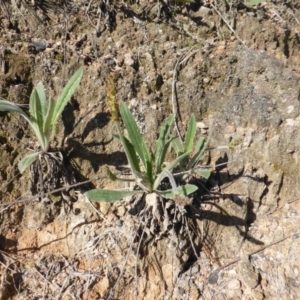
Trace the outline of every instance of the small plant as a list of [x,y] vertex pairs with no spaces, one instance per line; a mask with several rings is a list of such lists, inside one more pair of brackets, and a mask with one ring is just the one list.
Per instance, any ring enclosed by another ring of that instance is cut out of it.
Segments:
[[243,3],[244,5],[249,6],[254,6],[259,4],[266,1],[264,0],[245,0]]
[[34,162],[41,153],[46,153],[49,149],[50,142],[53,136],[53,132],[55,129],[57,120],[62,113],[65,107],[78,86],[81,80],[83,73],[83,69],[79,68],[71,78],[63,89],[56,102],[53,98],[49,98],[48,106],[47,103],[45,89],[41,81],[31,93],[29,104],[29,115],[21,109],[18,105],[6,100],[0,100],[0,111],[16,112],[25,118],[33,130],[38,140],[42,151],[32,153],[24,157],[18,164],[19,171],[22,173]]
[[[192,153],[196,132],[196,123],[194,115],[192,115],[189,122],[185,139],[182,145],[178,138],[171,135],[170,130],[175,118],[174,115],[170,115],[161,127],[159,136],[156,145],[155,153],[152,155],[141,135],[135,120],[132,114],[124,102],[117,103],[116,96],[116,84],[114,78],[110,77],[108,83],[108,98],[111,114],[111,118],[115,125],[117,132],[115,136],[121,143],[125,152],[131,171],[133,178],[127,181],[134,181],[139,189],[131,191],[109,190],[100,190],[96,189],[86,192],[85,196],[93,201],[115,202],[127,196],[132,196],[139,193],[154,194],[166,199],[171,199],[179,201],[197,190],[197,186],[187,183],[188,177],[196,173],[206,178],[210,177],[210,172],[202,168],[197,168],[198,163],[202,159],[205,148],[205,143],[204,138],[200,140],[196,147],[194,155],[189,158]],[[170,163],[166,163],[165,159],[168,151],[173,146],[178,156]],[[129,138],[125,137],[121,130],[119,112],[121,116]],[[167,189],[162,189],[162,182],[167,176],[171,188]],[[107,168],[108,177],[115,181],[119,179]],[[178,177],[179,187],[176,183],[175,177]],[[175,173],[176,168],[180,173]]]
[[188,4],[196,2],[193,0],[175,0],[176,3]]

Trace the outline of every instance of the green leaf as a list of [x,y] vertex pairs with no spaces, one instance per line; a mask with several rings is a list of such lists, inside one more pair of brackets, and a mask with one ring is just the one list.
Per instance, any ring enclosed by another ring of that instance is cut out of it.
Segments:
[[203,168],[201,169],[195,169],[194,172],[204,178],[207,179],[210,177],[211,173],[208,169],[203,169]]
[[176,2],[186,4],[194,3],[196,1],[192,0],[176,0]]
[[189,122],[185,138],[184,144],[185,152],[192,151],[193,149],[194,141],[196,134],[196,120],[194,114],[192,114],[189,120]]
[[43,127],[43,131],[48,139],[50,138],[52,126],[52,121],[55,107],[56,103],[54,99],[52,98],[50,98],[49,101],[48,108],[44,121]]
[[[32,128],[38,140],[44,151],[47,150],[47,145],[45,142],[43,131],[39,128],[38,124],[34,118],[29,118],[29,117],[20,107],[13,103],[9,101],[5,100],[0,100],[0,111],[18,112],[21,116],[23,116],[30,125]],[[32,93],[32,97],[37,97],[37,94],[36,91],[34,95]]]
[[30,111],[29,109],[31,119],[32,127],[36,135],[43,150],[43,151],[47,151],[48,145],[47,141],[46,143],[45,135],[43,131],[44,117],[42,113],[42,105],[41,100],[38,93],[36,89],[34,89],[31,94],[29,103]]
[[172,146],[175,151],[177,155],[178,156],[179,156],[184,153],[184,150],[179,138],[177,137],[173,139],[172,142]]
[[187,170],[189,170],[195,167],[202,158],[205,150],[206,146],[204,138],[201,138],[198,142],[196,148],[196,152],[195,154],[190,161],[190,163],[188,165]]
[[137,194],[142,192],[144,192],[140,190],[132,191],[124,191],[106,190],[102,190],[94,189],[89,191],[84,194],[86,197],[92,201],[99,202],[114,202],[120,200],[125,197],[130,196],[136,195]]
[[172,139],[167,140],[167,139],[169,135],[171,126],[174,121],[175,117],[174,115],[170,115],[166,120],[162,127],[161,128],[159,137],[156,144],[155,163],[155,174],[156,174],[161,171],[161,167],[163,163],[169,146],[172,140]]
[[31,118],[32,121],[38,124],[38,126],[42,128],[43,120],[42,106],[40,98],[38,93],[36,89],[34,89],[31,94],[30,96],[29,107],[29,111]]
[[51,124],[55,124],[59,116],[60,116],[71,97],[74,93],[80,82],[83,74],[83,69],[81,66],[70,79],[66,85],[63,89],[58,99],[54,110],[53,117]]
[[151,174],[152,172],[153,171],[148,168],[152,168],[150,151],[149,150],[146,145],[141,135],[134,118],[130,111],[126,105],[123,101],[121,101],[120,106],[120,113],[122,117],[122,119],[128,132],[128,135],[131,142],[135,150],[139,156],[142,161],[147,173],[147,174]]
[[157,188],[160,184],[163,179],[164,178],[166,177],[165,172],[166,171],[172,172],[173,169],[178,165],[179,165],[182,160],[190,154],[190,152],[187,152],[178,157],[166,167],[162,170],[162,171],[156,178],[153,185],[154,190],[158,189]]
[[42,115],[45,117],[47,112],[47,104],[45,92],[44,86],[42,82],[39,82],[35,88],[38,94],[40,102]]
[[177,189],[176,183],[173,175],[170,171],[165,168],[166,169],[163,169],[161,173],[157,176],[153,185],[153,190],[157,190],[158,187],[161,183],[164,178],[168,177],[171,185],[172,187],[173,192],[175,193]]
[[263,2],[265,2],[265,0],[244,0],[243,4],[247,6],[253,6],[259,4]]
[[[189,184],[186,184],[186,185],[178,187],[177,189],[178,195],[183,196],[187,196],[196,191],[198,188],[197,186]],[[164,198],[169,199],[174,199],[175,195],[172,189],[168,190],[162,191],[158,191],[156,192]]]
[[145,183],[149,183],[149,187],[151,186],[150,190],[151,188],[152,190],[152,184],[154,180],[153,173],[152,165],[153,166],[152,158],[151,156],[149,161],[148,159],[146,162],[146,178]]
[[148,174],[142,174],[140,170],[138,157],[137,156],[134,148],[130,141],[123,136],[121,132],[120,126],[118,122],[116,122],[116,127],[118,131],[119,134],[114,136],[120,140],[122,144],[124,149],[132,172],[135,178],[138,185],[146,192],[152,190],[152,177],[150,180],[149,176],[149,172]]
[[5,100],[0,100],[0,111],[3,111],[14,112],[18,113],[25,118],[28,123],[31,124],[31,121],[29,117],[20,107],[13,103],[9,101]]
[[114,135],[115,138],[119,140],[122,144],[123,147],[128,161],[134,173],[134,171],[140,173],[139,161],[134,148],[130,141],[126,138],[127,137],[122,136],[122,140],[119,135]]
[[18,168],[21,174],[35,161],[37,157],[40,153],[41,152],[36,152],[38,153],[33,153],[24,157],[24,158],[20,160],[18,164]]
[[196,155],[199,154],[203,153],[205,148],[205,140],[206,139],[202,138],[198,141],[196,148]]

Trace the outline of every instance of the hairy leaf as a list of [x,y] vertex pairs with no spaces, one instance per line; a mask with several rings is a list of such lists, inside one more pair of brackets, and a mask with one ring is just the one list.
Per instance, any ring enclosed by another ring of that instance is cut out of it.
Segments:
[[41,112],[44,117],[46,116],[47,110],[47,104],[45,92],[44,86],[42,82],[39,82],[36,87],[35,89],[37,92],[39,97],[41,108]]
[[[187,196],[191,194],[197,190],[198,188],[197,186],[189,184],[186,184],[186,185],[178,187],[177,189],[178,195],[183,196]],[[170,190],[161,191],[157,191],[163,198],[170,199],[174,199],[176,195],[174,193],[172,189],[168,189]]]
[[195,154],[190,161],[187,168],[188,170],[194,168],[202,158],[203,154],[205,150],[206,146],[204,138],[201,138],[198,142],[196,148],[196,152]]
[[46,138],[43,131],[44,117],[42,111],[42,103],[38,93],[36,89],[34,89],[31,94],[30,99],[29,105],[30,109],[30,114],[32,126],[35,133],[43,150],[43,151],[47,151],[48,145],[47,141],[46,143]]
[[141,190],[131,191],[126,191],[106,190],[102,190],[94,189],[89,191],[84,194],[86,197],[92,201],[99,202],[114,202],[120,200],[125,197],[130,196],[132,196],[142,192]]
[[173,175],[170,171],[165,168],[165,170],[164,168],[160,174],[159,174],[155,180],[153,187],[154,190],[158,190],[157,189],[161,183],[164,178],[168,177],[171,185],[172,187],[173,192],[176,194],[177,188],[175,180]]
[[152,168],[151,163],[151,157],[150,152],[143,139],[138,128],[135,120],[132,114],[126,105],[123,101],[121,101],[120,106],[120,113],[122,117],[122,119],[128,132],[128,135],[131,142],[135,150],[139,156],[142,161],[147,173],[147,174],[152,173],[152,170],[149,170]]
[[244,0],[243,4],[247,6],[253,6],[261,3],[267,1],[265,0]]
[[175,117],[174,115],[170,115],[166,120],[164,124],[161,128],[159,137],[156,144],[155,163],[155,174],[156,174],[161,171],[161,167],[163,163],[169,146],[172,140],[173,139],[168,139],[172,123],[174,122]]
[[171,143],[172,143],[172,146],[175,151],[177,155],[178,156],[182,155],[184,152],[183,145],[181,143],[179,138],[177,137],[173,139]]
[[194,141],[196,134],[196,120],[194,114],[192,114],[189,120],[188,126],[185,138],[184,144],[185,152],[192,151],[193,149]]
[[133,172],[135,171],[140,173],[139,160],[137,156],[134,148],[130,141],[125,137],[124,136],[120,137],[120,135],[114,135],[115,138],[119,140],[122,144],[123,147],[128,161],[131,167]]
[[[153,185],[155,191],[157,189],[164,177],[165,178],[166,176],[166,171],[168,172],[172,172],[173,169],[180,164],[181,161],[191,153],[189,152],[187,152],[178,157],[166,167],[162,170],[162,171],[156,178]],[[173,178],[173,175],[172,176]]]
[[57,120],[63,111],[68,102],[74,93],[80,82],[83,74],[83,69],[81,66],[70,79],[66,85],[63,89],[58,99],[57,100],[53,115],[53,118],[51,124],[55,124]]
[[210,177],[211,173],[208,169],[203,169],[204,168],[200,169],[196,169],[193,171],[202,177],[206,179],[208,179]]
[[43,127],[43,131],[48,139],[50,138],[51,132],[53,126],[52,121],[55,107],[56,103],[54,99],[52,98],[51,97],[49,101],[47,113],[45,117]]
[[3,111],[14,112],[18,113],[25,118],[28,123],[31,124],[31,121],[28,115],[17,105],[9,101],[5,100],[0,100],[0,111]]
[[38,125],[43,124],[43,119],[42,106],[39,95],[36,89],[34,89],[31,94],[30,97],[29,106],[29,110],[30,116],[33,122],[37,123]]
[[26,156],[19,161],[18,166],[19,171],[21,174],[35,161],[37,157],[40,153],[41,152],[37,152]]
[[176,2],[186,4],[194,3],[196,1],[192,0],[175,0]]

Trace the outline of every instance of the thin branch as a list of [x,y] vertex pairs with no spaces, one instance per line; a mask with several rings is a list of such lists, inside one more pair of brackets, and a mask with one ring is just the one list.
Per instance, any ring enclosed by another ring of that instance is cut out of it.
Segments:
[[189,230],[186,216],[184,216],[184,220],[185,220],[186,227],[190,241],[195,255],[197,258],[198,260],[199,258],[199,257],[195,248],[191,235]]
[[221,18],[230,30],[236,37],[241,43],[245,48],[248,48],[245,44],[236,33],[234,29],[232,28],[228,22],[217,9],[212,3],[210,4],[216,12]]
[[134,299],[136,300],[138,295],[138,273],[137,275],[138,271],[138,257],[140,249],[143,239],[145,231],[145,227],[144,226],[140,239],[136,253],[136,257],[135,274],[135,284]]
[[[299,233],[296,233],[295,231],[295,233],[289,236],[278,240],[262,247],[259,249],[248,254],[248,258],[249,257],[262,251],[266,249],[267,248],[282,242],[295,236],[299,235]],[[210,279],[214,277],[223,269],[227,267],[240,261],[242,259],[240,258],[237,259],[232,261],[222,266],[211,272],[210,276],[208,277],[208,281],[210,281]]]
[[[178,66],[185,62],[185,61],[193,55],[197,53],[194,51],[184,59],[183,59],[186,54],[187,53],[182,53],[176,63],[173,71],[172,90],[172,99],[171,97],[172,105],[172,110],[175,117],[175,126],[178,136],[180,140],[181,144],[183,144],[183,140],[181,135],[179,129],[176,116],[179,114],[177,114],[177,110],[175,107],[175,100],[177,104],[176,89],[176,82],[177,70]],[[192,46],[192,48],[187,52],[191,52],[193,48]]]
[[182,54],[177,61],[173,71],[172,91],[172,107],[173,113],[175,117],[175,126],[179,139],[180,137],[181,145],[183,142],[183,140],[181,135],[179,129],[176,116],[177,116],[177,110],[175,107],[175,101],[177,101],[176,92],[176,82],[177,68],[180,62],[184,56],[184,54]]
[[66,186],[62,188],[57,189],[46,193],[40,194],[27,198],[7,203],[0,203],[0,206],[10,206],[15,204],[29,202],[35,200],[39,198],[43,195],[45,197],[52,194],[63,191],[68,190],[68,189],[83,185],[97,180],[104,179],[107,177],[103,176],[97,176],[93,178],[94,179],[84,181],[82,182],[71,185]]

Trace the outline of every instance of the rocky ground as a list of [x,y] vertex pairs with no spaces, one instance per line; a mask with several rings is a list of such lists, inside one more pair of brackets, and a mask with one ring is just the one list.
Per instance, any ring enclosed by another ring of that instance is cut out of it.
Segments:
[[[25,121],[16,114],[0,113],[0,221],[0,266],[1,272],[0,299],[260,299],[299,299],[300,289],[299,240],[300,202],[299,142],[300,126],[299,107],[300,45],[300,3],[296,0],[236,1],[210,0],[183,4],[188,1],[119,1],[115,0],[39,1],[16,0],[1,1],[0,30],[0,97],[27,107],[32,88],[42,80],[49,96],[56,96],[71,76],[80,66],[84,66],[83,80],[64,111],[51,149],[60,149],[75,183],[105,175],[105,164],[120,173],[129,169],[119,141],[113,138],[114,131],[106,101],[106,81],[113,72],[117,77],[117,97],[125,102],[133,113],[148,144],[153,145],[162,121],[175,110],[179,129],[184,135],[191,112],[196,115],[198,134],[210,140],[204,163],[213,169],[204,193],[194,195],[191,208],[187,208],[187,236],[171,234],[153,241],[143,240],[144,225],[139,218],[131,213],[132,203],[126,200],[113,204],[89,202],[82,194],[92,185],[77,186],[66,200],[57,194],[41,201],[34,200],[22,202],[30,197],[30,173],[18,174],[17,162],[36,147],[36,139]],[[103,178],[92,182],[94,188],[125,188],[129,187]]]

